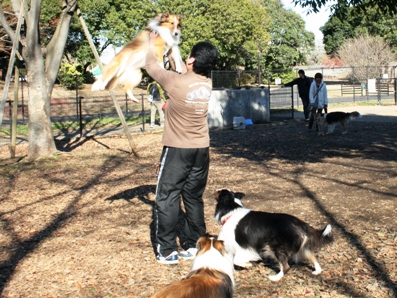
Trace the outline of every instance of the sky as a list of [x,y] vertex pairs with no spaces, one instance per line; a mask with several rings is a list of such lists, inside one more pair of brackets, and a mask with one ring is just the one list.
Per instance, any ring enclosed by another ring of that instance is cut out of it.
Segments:
[[329,15],[329,9],[325,8],[322,8],[319,13],[311,13],[307,16],[307,9],[302,8],[299,6],[295,6],[291,2],[291,0],[282,0],[283,5],[287,9],[291,9],[300,15],[304,20],[306,24],[306,30],[314,33],[315,37],[316,45],[318,46],[322,44],[323,35],[319,29],[319,28],[325,24],[328,19]]

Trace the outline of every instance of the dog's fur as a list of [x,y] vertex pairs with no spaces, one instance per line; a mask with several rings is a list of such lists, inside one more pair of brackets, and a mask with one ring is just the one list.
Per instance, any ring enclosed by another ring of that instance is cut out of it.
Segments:
[[335,127],[338,123],[342,125],[342,134],[346,134],[348,131],[348,121],[362,116],[360,113],[356,111],[355,111],[350,113],[340,112],[331,112],[327,114],[315,113],[314,118],[316,123],[317,123],[319,130],[318,134],[320,135],[324,135],[325,128],[325,124],[327,124],[328,128],[326,134],[330,134],[333,133]]
[[173,14],[164,13],[158,15],[150,21],[148,27],[126,46],[104,67],[102,76],[93,84],[92,91],[105,90],[111,90],[119,86],[123,86],[123,89],[132,100],[138,102],[132,92],[133,88],[140,84],[142,77],[141,68],[144,68],[146,54],[149,48],[149,37],[151,30],[158,33],[154,43],[155,47],[155,55],[160,65],[163,67],[164,55],[168,55],[170,59],[171,64],[177,72],[182,72],[182,59],[178,45],[179,45],[181,33],[181,20],[182,16]]
[[331,230],[331,225],[327,225],[324,229],[315,229],[303,221],[291,215],[280,213],[270,213],[253,211],[244,207],[241,201],[245,194],[241,193],[233,193],[231,190],[225,189],[215,191],[216,206],[215,219],[222,227],[218,236],[218,240],[223,240],[225,245],[226,250],[233,260],[234,265],[241,267],[248,267],[252,265],[251,262],[260,261],[264,261],[270,258],[278,262],[280,269],[279,273],[268,277],[273,281],[279,281],[289,269],[289,261],[296,263],[300,261],[311,261],[315,269],[312,273],[316,275],[321,273],[322,269],[317,261],[314,253],[323,245],[329,243],[333,240]]
[[234,291],[234,270],[233,263],[226,253],[223,241],[216,240],[212,238],[200,237],[197,243],[198,252],[192,266],[191,271],[185,279],[171,284],[167,286],[155,294],[152,298],[212,298],[232,298]]

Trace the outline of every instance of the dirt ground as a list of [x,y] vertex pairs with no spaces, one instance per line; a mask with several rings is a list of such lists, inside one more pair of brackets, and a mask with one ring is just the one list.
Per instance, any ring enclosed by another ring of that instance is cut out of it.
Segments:
[[[210,234],[216,235],[220,227],[213,221],[214,207],[213,190],[224,187],[246,193],[245,206],[255,210],[290,213],[319,228],[331,222],[335,238],[334,243],[322,249],[317,255],[324,272],[317,276],[311,274],[312,267],[295,265],[280,282],[271,282],[267,277],[273,270],[263,264],[235,272],[236,288],[234,297],[397,297],[397,227],[396,218],[397,196],[397,125],[390,123],[351,122],[349,134],[342,135],[340,129],[336,129],[333,135],[319,136],[315,132],[307,133],[304,121],[291,120],[252,126],[244,130],[211,130],[211,163],[208,184],[204,195],[207,229]],[[158,161],[161,150],[161,131],[136,134],[132,136],[140,155],[137,159],[131,153],[127,139],[123,135],[58,141],[59,156],[29,164],[22,158],[10,160],[7,146],[0,147],[0,297],[147,297],[168,283],[182,279],[188,274],[192,261],[182,261],[173,267],[156,263],[151,241],[152,217],[156,179],[154,164]],[[26,143],[17,147],[18,157],[26,156]]]

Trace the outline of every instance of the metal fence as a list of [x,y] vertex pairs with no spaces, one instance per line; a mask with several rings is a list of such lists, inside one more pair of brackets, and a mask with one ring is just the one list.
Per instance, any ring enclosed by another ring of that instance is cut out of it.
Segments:
[[397,105],[396,66],[368,66],[366,67],[314,67],[274,70],[252,71],[237,70],[235,71],[213,71],[212,76],[214,88],[253,88],[261,86],[267,87],[270,91],[270,100],[271,118],[278,114],[279,110],[286,111],[291,110],[291,117],[294,118],[294,110],[301,108],[302,104],[298,94],[297,86],[285,88],[281,87],[284,83],[281,78],[283,73],[295,71],[298,78],[298,69],[305,69],[305,74],[309,77],[314,77],[315,73],[322,73],[323,79],[327,86],[328,95],[330,104],[348,102],[357,103],[355,102],[375,101],[379,104],[386,100],[393,100]]
[[[304,68],[307,76],[313,76],[317,71],[322,73],[327,87],[330,104],[334,103],[366,101],[376,100],[379,105],[382,101],[392,99],[397,104],[396,66],[392,67],[374,67],[356,68],[352,67],[336,68]],[[212,76],[214,89],[227,88],[255,88],[259,86],[270,89],[270,101],[271,117],[281,109],[291,111],[293,116],[294,110],[301,108],[301,103],[296,86],[292,88],[283,88],[281,79],[277,81],[277,74],[281,73],[281,70],[263,71],[243,71],[213,71]],[[100,96],[89,96],[76,92],[76,97],[60,98],[51,98],[51,116],[52,122],[83,121],[100,118],[111,117],[118,118],[115,106],[109,94],[105,93]],[[141,117],[144,124],[146,116],[150,115],[150,104],[146,99],[146,92],[142,91],[142,93],[134,95],[140,99],[139,103],[132,102],[125,94],[117,93],[116,98],[124,115],[128,117]],[[24,96],[23,87],[19,95],[17,124],[27,124],[28,116],[27,100]],[[4,111],[3,124],[11,123],[12,113],[12,101],[8,100]],[[268,80],[266,85],[258,84],[271,77],[276,78],[273,83]],[[369,77],[378,73],[378,77]],[[299,69],[289,69],[295,71]]]

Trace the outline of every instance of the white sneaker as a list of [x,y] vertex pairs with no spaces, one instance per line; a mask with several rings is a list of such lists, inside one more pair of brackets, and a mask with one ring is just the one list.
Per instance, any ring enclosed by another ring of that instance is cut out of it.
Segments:
[[156,126],[153,124],[151,124],[150,127],[153,128]]
[[171,254],[165,257],[164,257],[160,254],[159,253],[156,257],[156,261],[162,264],[167,264],[169,265],[178,264],[178,253],[177,251],[173,251]]
[[189,248],[188,250],[179,252],[178,256],[181,258],[186,260],[193,259],[195,258],[198,250],[197,248]]

